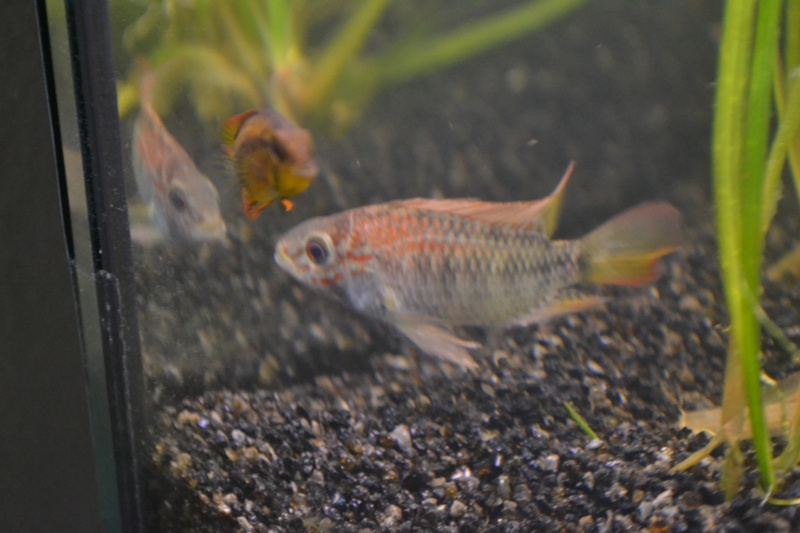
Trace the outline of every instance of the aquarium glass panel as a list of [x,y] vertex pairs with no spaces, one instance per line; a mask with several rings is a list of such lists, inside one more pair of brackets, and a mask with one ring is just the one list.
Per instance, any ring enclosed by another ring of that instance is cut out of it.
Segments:
[[[698,515],[720,517],[717,486],[700,473],[672,474],[669,469],[704,442],[676,429],[682,410],[720,403],[726,350],[724,298],[715,253],[709,153],[721,1],[456,0],[107,0],[108,25],[116,101],[115,129],[126,223],[123,244],[130,257],[128,327],[135,327],[136,359],[121,366],[142,383],[145,429],[136,445],[149,528],[168,531],[480,531],[700,529]],[[48,1],[61,129],[91,384],[100,427],[115,418],[115,402],[139,401],[107,393],[102,375],[109,372],[102,292],[96,295],[98,258],[89,243],[107,219],[91,217],[94,185],[84,179],[87,149],[80,141],[73,86],[63,4]],[[679,498],[680,487],[694,483],[707,487]]]
[[121,528],[120,496],[116,464],[119,458],[113,441],[112,416],[101,330],[102,326],[101,313],[98,306],[97,279],[98,271],[94,259],[91,234],[95,224],[89,215],[87,196],[88,183],[81,154],[82,145],[76,101],[76,89],[70,51],[69,32],[65,5],[58,1],[48,1],[42,9],[42,21],[47,20],[47,27],[41,29],[48,34],[44,42],[50,45],[48,53],[52,61],[49,74],[53,77],[55,101],[51,103],[57,114],[52,121],[57,127],[55,134],[60,146],[70,220],[66,227],[73,233],[69,238],[73,245],[71,259],[77,288],[76,293],[82,329],[81,336],[89,397],[97,468],[101,489],[104,523],[111,530]]

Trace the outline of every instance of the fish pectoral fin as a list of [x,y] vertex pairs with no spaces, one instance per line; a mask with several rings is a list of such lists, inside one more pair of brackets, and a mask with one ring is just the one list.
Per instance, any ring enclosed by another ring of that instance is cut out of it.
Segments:
[[294,206],[294,203],[290,200],[285,198],[281,200],[281,202],[286,212],[288,212],[292,210]]
[[141,203],[137,202],[129,204],[128,210],[129,222],[129,228],[131,239],[138,244],[144,246],[151,246],[166,239],[166,236],[159,223],[159,218],[154,201],[146,203]]
[[406,336],[424,352],[465,368],[476,368],[477,364],[469,353],[468,349],[476,349],[481,347],[480,343],[464,340],[441,328],[431,324],[415,321],[403,321],[397,324],[402,333]]
[[128,215],[130,224],[141,223],[145,223],[152,220],[154,218],[156,209],[154,202],[152,201],[146,203],[140,202],[130,202],[128,206]]
[[146,247],[152,246],[158,243],[163,242],[166,238],[163,232],[158,227],[151,223],[134,222],[130,226],[130,236],[131,240],[141,246]]
[[593,295],[588,295],[575,291],[565,291],[552,298],[545,301],[540,305],[530,310],[521,316],[514,320],[515,325],[524,326],[534,324],[540,324],[561,316],[577,312],[589,310],[600,306],[605,302],[605,298]]

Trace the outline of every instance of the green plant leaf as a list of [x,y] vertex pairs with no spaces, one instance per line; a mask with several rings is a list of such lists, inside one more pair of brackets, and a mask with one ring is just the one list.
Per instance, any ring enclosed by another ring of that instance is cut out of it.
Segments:
[[565,406],[570,416],[577,424],[582,431],[589,437],[594,440],[600,440],[598,436],[591,428],[585,420],[575,409],[573,405],[569,402],[565,402]]
[[777,205],[780,194],[780,180],[790,143],[798,133],[800,129],[800,80],[792,80],[787,98],[785,111],[781,120],[768,157],[763,187],[764,206],[761,225],[764,234],[777,209]]
[[763,241],[766,228],[753,222],[762,219],[762,204],[764,169],[769,141],[774,72],[778,38],[778,32],[782,0],[763,0],[758,3],[755,39],[754,40],[747,101],[742,186],[742,259],[747,284],[757,295],[760,290],[760,275]]
[[[748,284],[748,265],[743,258],[744,248],[743,214],[758,208],[744,207],[744,156],[748,87],[754,34],[753,21],[756,4],[755,0],[728,0],[725,8],[717,85],[715,117],[713,135],[712,158],[720,260],[731,324],[731,328],[722,409],[722,427],[733,421],[747,403],[756,455],[763,486],[769,491],[774,484],[774,475],[769,437],[765,423],[761,395],[759,349],[760,345],[758,325],[746,295],[748,291],[758,294],[758,288]],[[739,476],[733,471],[740,462],[730,455],[737,444],[732,442],[723,477],[729,480],[738,480]],[[748,223],[757,225],[757,219]],[[746,247],[754,247],[751,241]]]
[[296,98],[301,108],[306,109],[316,108],[329,98],[335,84],[339,80],[344,69],[355,57],[362,47],[367,37],[385,10],[390,0],[363,0],[360,6],[349,18],[326,46],[324,51],[313,61],[313,74],[305,87],[296,89]]

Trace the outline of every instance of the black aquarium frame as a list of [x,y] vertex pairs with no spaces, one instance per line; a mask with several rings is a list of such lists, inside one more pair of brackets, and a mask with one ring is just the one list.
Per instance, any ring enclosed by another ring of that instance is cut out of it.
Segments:
[[[136,315],[130,243],[107,3],[103,0],[69,0],[65,2],[86,195],[92,263],[89,279],[97,296],[99,343],[102,348],[100,379],[91,374],[86,350],[87,340],[78,295],[78,272],[65,177],[45,0],[13,0],[4,6],[0,24],[0,68],[4,74],[0,87],[0,247],[0,486],[0,531],[145,531],[144,490],[141,458],[145,440],[144,387]],[[101,387],[109,405],[98,406],[92,390]]]
[[104,355],[111,426],[119,494],[121,522],[125,531],[142,531],[143,484],[140,459],[144,444],[144,386],[135,303],[134,278],[122,158],[122,150],[108,7],[106,0],[66,0],[67,17],[82,155],[86,184],[86,196]]

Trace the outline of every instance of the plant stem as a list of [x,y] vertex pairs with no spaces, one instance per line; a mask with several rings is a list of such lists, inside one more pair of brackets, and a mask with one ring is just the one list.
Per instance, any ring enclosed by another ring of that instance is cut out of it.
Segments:
[[789,0],[786,5],[785,23],[785,65],[788,71],[800,67],[800,3],[795,0]]
[[777,208],[780,189],[780,180],[790,142],[797,134],[800,129],[800,80],[792,80],[789,91],[783,116],[781,120],[768,157],[763,188],[764,208],[762,212],[762,226],[765,232]]
[[[754,4],[754,0],[729,0],[726,6],[723,39],[720,51],[720,64],[717,82],[716,107],[712,150],[720,260],[725,284],[726,297],[730,307],[741,299],[741,265],[738,261],[740,254],[739,246],[741,221],[739,175],[742,164],[741,157],[744,133],[743,117],[746,88],[748,48],[751,33],[748,20]],[[730,348],[726,373],[726,386],[723,402],[723,424],[741,410],[738,401],[734,401],[739,384],[733,388],[731,370],[742,364],[736,350]],[[731,320],[734,325],[734,343],[740,316],[739,306],[735,306],[736,310],[731,311]]]
[[378,67],[380,71],[376,78],[385,83],[402,82],[434,69],[461,61],[468,57],[519,37],[552,21],[570,12],[587,0],[542,0],[528,4],[474,23],[454,31],[440,38],[401,47],[391,58],[382,58]]
[[168,82],[161,83],[161,87],[168,87],[173,89],[181,87],[180,82],[187,80],[195,86],[204,87],[215,87],[226,93],[239,96],[254,106],[263,104],[262,95],[254,80],[230,62],[226,56],[213,47],[187,44],[174,47],[163,47],[153,58],[153,62]]
[[[776,68],[774,73],[775,99],[778,112],[779,120],[783,120],[785,112],[786,89],[785,76],[779,59],[776,63]],[[800,199],[800,146],[799,139],[795,138],[790,141],[788,148],[788,157],[798,199]]]
[[565,402],[565,406],[570,416],[577,424],[582,431],[593,440],[600,440],[598,436],[591,428],[585,420],[575,409],[573,405],[569,402]]
[[[753,28],[754,0],[728,0],[725,9],[718,78],[712,152],[713,158],[714,181],[720,260],[731,323],[731,327],[722,410],[722,428],[743,410],[745,401],[741,390],[743,382],[749,413],[755,450],[762,483],[768,492],[774,486],[774,477],[769,437],[765,422],[761,396],[759,350],[759,330],[753,311],[746,298],[745,291],[749,290],[757,294],[757,287],[748,286],[747,273],[743,258],[743,186],[743,150],[745,142],[745,113],[747,109],[747,91]],[[729,454],[737,447],[734,441],[729,449]]]
[[268,26],[266,35],[269,41],[269,46],[271,58],[271,62],[273,66],[279,65],[285,60],[292,42],[292,25],[291,8],[289,4],[290,0],[266,0]]
[[760,305],[756,301],[754,309],[756,317],[759,322],[764,329],[768,336],[772,338],[779,348],[792,358],[795,363],[800,362],[800,350],[783,331],[769,316]]
[[711,454],[715,449],[725,442],[725,439],[722,433],[715,435],[709,443],[701,449],[691,454],[688,458],[676,465],[671,470],[671,472],[678,472],[686,470],[700,463],[705,458]]
[[762,204],[764,169],[770,134],[770,114],[777,43],[782,0],[763,0],[758,3],[758,10],[747,103],[744,154],[744,171],[742,189],[742,257],[747,285],[754,290],[753,295],[757,298],[760,291],[760,273],[763,239],[771,219],[767,222],[767,226],[751,223],[762,219]]
[[[791,86],[800,82],[797,78],[797,73],[793,74],[796,68],[800,68],[800,2],[790,1],[786,5],[785,44],[784,48],[785,68],[781,64],[780,51],[776,50],[777,61],[774,74],[775,86],[775,99],[780,121],[784,120],[786,105],[786,85]],[[796,131],[794,137],[789,139],[788,156],[796,193],[800,201],[800,137]]]
[[353,61],[357,53],[363,45],[369,33],[382,15],[390,0],[362,0],[360,7],[350,17],[325,48],[324,52],[314,62],[312,79],[306,81],[302,87],[295,87],[297,104],[301,109],[308,110],[313,109],[320,105],[328,98],[343,70],[349,62]]
[[257,46],[253,46],[247,39],[245,31],[241,26],[242,19],[232,11],[232,5],[225,2],[217,4],[216,14],[222,26],[237,62],[252,80],[267,79],[268,75],[266,63],[263,59],[263,53]]

